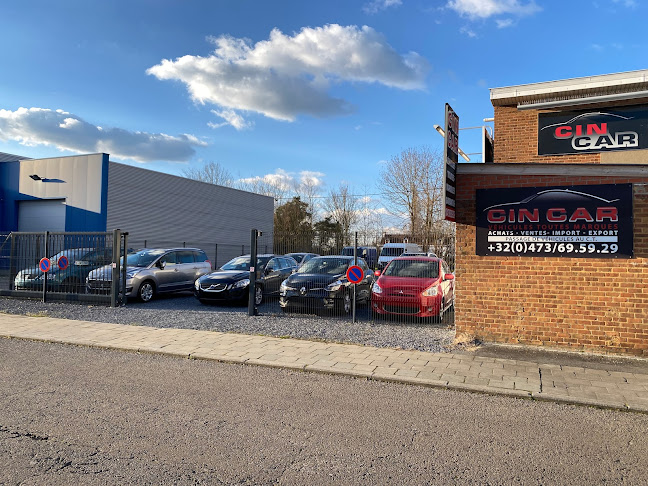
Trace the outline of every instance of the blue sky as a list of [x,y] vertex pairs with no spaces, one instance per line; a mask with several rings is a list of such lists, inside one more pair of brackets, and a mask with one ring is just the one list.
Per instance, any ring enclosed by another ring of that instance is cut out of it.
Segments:
[[[286,183],[308,179],[324,194],[344,181],[357,193],[379,193],[376,175],[388,160],[408,148],[425,146],[440,150],[443,142],[432,126],[443,123],[445,101],[458,113],[462,127],[484,125],[483,119],[493,115],[488,88],[643,69],[647,68],[645,29],[648,6],[638,0],[577,1],[477,0],[390,0],[172,1],[166,0],[56,1],[20,0],[0,4],[0,151],[36,158],[99,152],[110,152],[112,160],[178,175],[185,169],[216,161],[238,178],[257,178]],[[467,153],[480,152],[479,130],[464,130],[460,136],[460,147]]]

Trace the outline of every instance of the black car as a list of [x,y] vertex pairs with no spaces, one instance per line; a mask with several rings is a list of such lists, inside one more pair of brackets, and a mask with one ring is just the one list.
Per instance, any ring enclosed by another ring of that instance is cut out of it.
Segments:
[[280,285],[280,306],[283,311],[296,310],[316,311],[338,309],[348,314],[352,308],[352,286],[356,285],[356,301],[364,304],[369,303],[371,296],[371,288],[374,282],[374,275],[363,259],[358,258],[357,265],[363,270],[364,276],[358,284],[352,284],[346,277],[347,270],[353,265],[354,260],[352,256],[322,256],[313,258],[302,265]]
[[[194,294],[201,303],[211,302],[220,302],[237,301],[243,303],[248,302],[250,279],[250,255],[244,255],[232,259],[218,270],[203,276],[196,280],[194,286]],[[271,254],[257,255],[256,272],[255,305],[260,305],[265,295],[277,294],[282,281],[290,275],[297,267],[296,261],[290,257]]]

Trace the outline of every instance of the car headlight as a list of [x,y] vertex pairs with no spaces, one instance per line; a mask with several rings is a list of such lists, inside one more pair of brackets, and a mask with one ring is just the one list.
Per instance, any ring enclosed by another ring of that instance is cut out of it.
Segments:
[[195,289],[198,290],[200,289],[200,279],[196,279],[194,285]]
[[127,279],[131,279],[141,271],[139,270],[132,270],[126,272],[126,277]]
[[325,290],[330,292],[334,292],[340,289],[340,288],[343,284],[344,283],[340,280],[336,280],[336,281],[328,285],[325,289]]
[[436,284],[432,286],[423,291],[422,295],[425,296],[437,296],[438,294],[438,287]]
[[373,286],[372,287],[372,292],[376,294],[380,294],[384,291],[383,290],[379,285],[378,282],[374,282]]
[[240,280],[233,284],[232,287],[233,289],[247,287],[250,283],[249,277],[244,279]]

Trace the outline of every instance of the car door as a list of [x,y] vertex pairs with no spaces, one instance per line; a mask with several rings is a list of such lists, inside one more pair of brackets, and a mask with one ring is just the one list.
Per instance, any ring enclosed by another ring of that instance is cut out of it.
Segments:
[[196,279],[197,267],[194,256],[194,252],[190,250],[182,250],[176,252],[176,268],[178,271],[177,289],[184,289],[191,290]]
[[264,292],[267,294],[272,294],[278,292],[280,284],[283,280],[282,278],[281,265],[280,258],[274,257],[269,260],[264,270]]
[[[178,282],[183,278],[177,266],[176,253],[175,251],[170,251],[163,255],[155,262],[151,268],[157,283],[157,289],[162,292],[175,290],[178,286]],[[163,268],[161,268],[160,262],[164,262]]]

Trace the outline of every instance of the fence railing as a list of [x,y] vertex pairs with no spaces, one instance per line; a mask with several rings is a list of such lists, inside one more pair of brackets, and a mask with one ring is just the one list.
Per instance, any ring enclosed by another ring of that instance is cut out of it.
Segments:
[[[77,301],[114,305],[119,288],[112,283],[117,276],[119,258],[123,253],[121,234],[116,241],[114,232],[48,232],[42,233],[15,232],[0,236],[0,295],[48,300]],[[108,276],[107,291],[93,292],[87,287],[87,280],[93,273],[101,271]],[[119,246],[114,252],[115,240]]]

